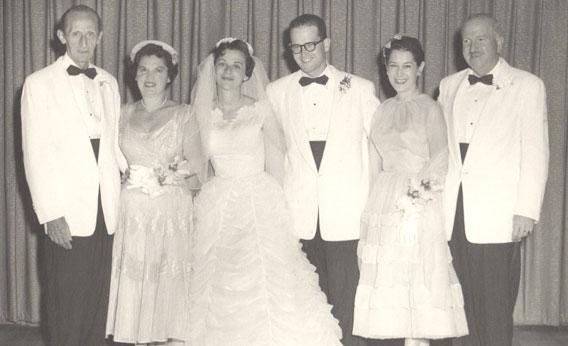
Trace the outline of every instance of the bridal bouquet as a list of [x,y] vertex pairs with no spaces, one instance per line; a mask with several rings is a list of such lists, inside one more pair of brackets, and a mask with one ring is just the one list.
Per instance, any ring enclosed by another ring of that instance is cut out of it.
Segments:
[[400,197],[396,205],[397,210],[402,211],[402,218],[400,226],[400,239],[407,242],[414,242],[417,238],[420,214],[429,202],[435,200],[436,196],[436,193],[442,190],[442,185],[434,178],[418,180],[410,177],[408,184],[408,188],[407,193]]
[[126,177],[127,189],[134,189],[138,188],[143,192],[147,194],[152,198],[162,195],[165,191],[164,186],[169,185],[179,185],[192,174],[189,169],[189,164],[187,160],[183,160],[179,157],[176,157],[173,162],[166,167],[163,166],[149,167],[138,165],[130,165],[127,172]]

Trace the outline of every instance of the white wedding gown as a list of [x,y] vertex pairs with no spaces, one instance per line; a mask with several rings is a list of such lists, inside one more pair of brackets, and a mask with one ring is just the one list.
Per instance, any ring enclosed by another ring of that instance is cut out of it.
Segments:
[[190,290],[190,321],[191,345],[319,345],[323,346],[340,345],[341,331],[336,320],[331,314],[331,308],[319,287],[315,268],[308,261],[292,229],[292,223],[283,192],[276,180],[264,171],[264,150],[262,128],[264,117],[269,111],[268,104],[258,102],[240,109],[236,118],[230,121],[224,120],[219,109],[212,110],[213,124],[207,145],[216,176],[205,184],[195,202],[196,218]]

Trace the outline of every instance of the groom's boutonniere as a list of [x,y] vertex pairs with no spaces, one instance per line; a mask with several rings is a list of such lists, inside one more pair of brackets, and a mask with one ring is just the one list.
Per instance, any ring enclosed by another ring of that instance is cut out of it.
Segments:
[[348,89],[350,89],[351,85],[351,80],[352,76],[348,74],[346,74],[339,84],[339,91],[344,94],[347,93]]
[[[502,84],[496,83],[492,83],[493,86],[495,86],[496,90],[499,90],[503,88],[505,86]],[[511,84],[512,86],[512,83]]]

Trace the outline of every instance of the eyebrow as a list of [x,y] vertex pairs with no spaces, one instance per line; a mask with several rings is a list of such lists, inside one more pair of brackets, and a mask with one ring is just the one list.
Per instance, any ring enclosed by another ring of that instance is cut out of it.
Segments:
[[[230,63],[237,64],[244,65],[244,63],[240,61],[235,61]],[[223,62],[229,63],[229,62],[231,62],[224,59],[220,58],[219,57],[218,62],[222,61]]]

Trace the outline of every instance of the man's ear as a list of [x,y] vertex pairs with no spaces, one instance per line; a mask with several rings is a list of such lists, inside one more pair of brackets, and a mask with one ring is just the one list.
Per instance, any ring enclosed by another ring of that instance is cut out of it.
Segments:
[[325,38],[323,41],[324,49],[325,52],[329,52],[331,44],[331,42],[329,38]]
[[504,38],[499,34],[496,35],[497,48],[497,52],[499,55],[501,54],[504,42]]
[[59,40],[63,45],[66,45],[66,41],[64,33],[61,29],[58,29],[56,33]]
[[103,36],[103,31],[101,31],[98,35],[97,41],[97,45],[100,44],[101,41]]

